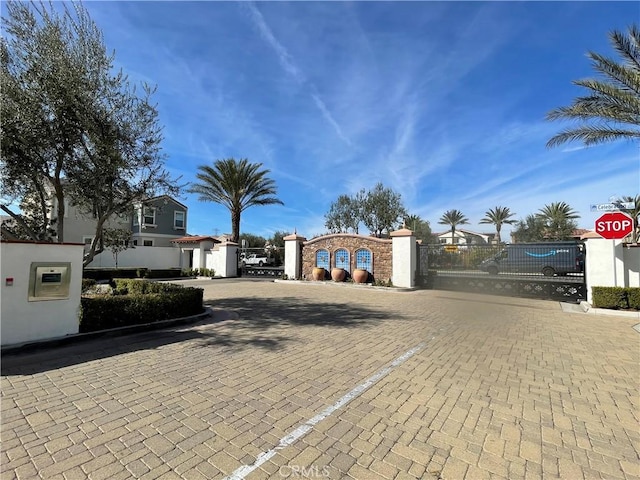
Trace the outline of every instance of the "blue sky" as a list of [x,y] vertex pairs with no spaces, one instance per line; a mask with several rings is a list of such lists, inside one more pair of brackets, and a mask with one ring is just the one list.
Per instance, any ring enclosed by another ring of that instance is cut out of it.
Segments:
[[[285,206],[254,207],[244,212],[240,231],[269,236],[276,230],[296,231],[308,237],[324,232],[324,215],[339,194],[350,194],[381,182],[400,193],[408,210],[430,221],[433,231],[447,230],[436,222],[446,209],[460,209],[470,220],[469,230],[491,232],[491,225],[477,225],[488,208],[507,205],[520,219],[554,201],[565,201],[581,213],[580,227],[591,228],[598,215],[589,211],[589,204],[608,202],[612,195],[634,195],[640,192],[640,145],[621,141],[587,149],[576,143],[548,150],[544,143],[563,126],[543,120],[551,108],[566,105],[583,91],[570,82],[595,75],[585,52],[590,50],[618,58],[608,43],[608,32],[640,21],[640,8],[636,2],[447,2],[253,2],[88,2],[85,6],[104,33],[107,48],[115,50],[117,64],[135,81],[145,81],[158,86],[156,98],[165,135],[163,146],[169,170],[187,182],[194,181],[198,166],[228,157],[247,158],[269,169]],[[192,234],[218,234],[231,231],[229,211],[216,204],[199,202],[195,196],[186,194],[180,199],[189,206],[188,231]]]

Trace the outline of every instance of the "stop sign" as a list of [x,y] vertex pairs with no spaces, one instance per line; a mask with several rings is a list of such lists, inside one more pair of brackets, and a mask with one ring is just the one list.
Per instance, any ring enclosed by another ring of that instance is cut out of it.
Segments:
[[633,218],[624,212],[611,212],[604,214],[595,221],[595,228],[596,232],[606,239],[621,239],[630,234],[633,230]]

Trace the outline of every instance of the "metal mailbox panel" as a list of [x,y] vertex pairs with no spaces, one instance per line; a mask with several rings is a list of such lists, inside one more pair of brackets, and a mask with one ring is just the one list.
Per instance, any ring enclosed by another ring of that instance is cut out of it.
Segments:
[[71,266],[70,262],[32,262],[30,270],[29,293],[28,301],[60,300],[69,298],[71,271]]

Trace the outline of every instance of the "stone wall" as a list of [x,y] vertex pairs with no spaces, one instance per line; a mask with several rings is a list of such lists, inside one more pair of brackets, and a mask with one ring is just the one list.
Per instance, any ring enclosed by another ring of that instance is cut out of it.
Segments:
[[323,249],[328,250],[330,257],[330,267],[335,266],[334,252],[342,247],[350,252],[350,262],[351,272],[355,269],[355,251],[362,248],[370,250],[372,254],[373,271],[369,273],[373,275],[373,280],[386,281],[392,279],[392,240],[353,234],[333,234],[314,238],[303,243],[302,252],[302,276],[307,280],[312,280],[312,270],[315,266],[316,251]]

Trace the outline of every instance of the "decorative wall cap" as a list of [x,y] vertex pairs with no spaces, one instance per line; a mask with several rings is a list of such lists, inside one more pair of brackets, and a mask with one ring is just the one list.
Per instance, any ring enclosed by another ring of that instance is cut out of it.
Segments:
[[406,237],[413,236],[414,232],[406,228],[402,228],[396,231],[392,232],[391,232],[390,236],[393,237]]
[[387,239],[358,234],[340,233],[332,234],[316,237],[304,243],[305,246],[313,244],[323,240],[335,238],[352,238],[365,240],[383,244],[392,242],[392,239]]
[[306,241],[306,238],[295,233],[284,237],[283,238],[284,241],[292,241],[296,240],[301,241]]

